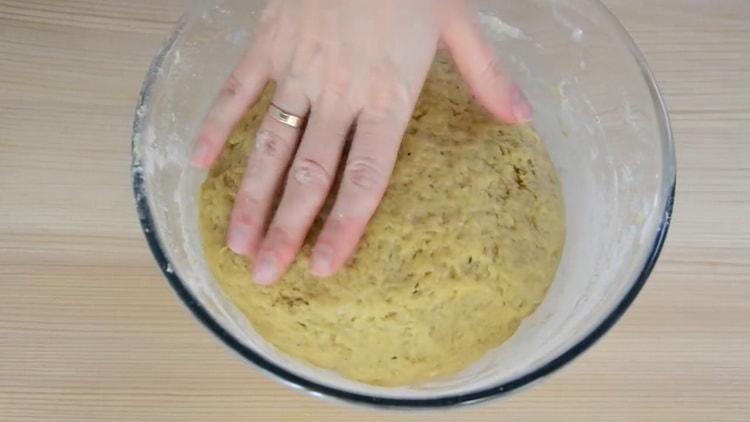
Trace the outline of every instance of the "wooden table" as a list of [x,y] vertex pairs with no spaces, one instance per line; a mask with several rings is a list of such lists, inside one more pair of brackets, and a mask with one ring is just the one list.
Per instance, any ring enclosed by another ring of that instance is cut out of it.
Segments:
[[241,362],[203,330],[176,297],[155,266],[137,223],[130,186],[129,157],[131,122],[138,89],[152,56],[184,7],[184,1],[0,0],[0,420],[365,420],[525,420],[548,421],[616,420],[750,420],[750,113],[750,1],[634,0],[607,1],[645,52],[670,106],[678,157],[678,193],[672,228],[662,258],[640,297],[617,326],[589,352],[541,385],[506,400],[447,414],[410,414],[380,413],[316,400],[275,383]]

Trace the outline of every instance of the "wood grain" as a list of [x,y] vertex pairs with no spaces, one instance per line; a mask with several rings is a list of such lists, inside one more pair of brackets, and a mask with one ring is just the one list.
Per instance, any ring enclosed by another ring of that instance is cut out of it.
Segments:
[[607,0],[643,50],[660,83],[671,112],[678,156],[678,195],[671,232],[659,265],[637,301],[620,323],[590,351],[551,379],[510,399],[455,412],[428,414],[381,413],[315,400],[271,381],[230,354],[197,324],[169,288],[155,266],[141,234],[134,211],[129,174],[129,138],[136,95],[151,58],[185,5],[185,1],[0,0],[0,420],[387,420],[522,420],[526,421],[639,420],[667,421],[750,420],[750,197],[750,2],[743,0],[710,2],[694,0]]

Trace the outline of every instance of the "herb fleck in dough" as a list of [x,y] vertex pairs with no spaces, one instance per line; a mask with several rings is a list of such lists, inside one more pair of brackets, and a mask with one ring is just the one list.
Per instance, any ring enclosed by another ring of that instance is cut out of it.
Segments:
[[299,256],[281,282],[269,288],[252,283],[248,260],[225,248],[225,237],[234,195],[239,186],[257,129],[272,96],[272,86],[236,127],[220,157],[202,186],[199,216],[206,260],[227,297],[245,314],[258,332],[281,351],[317,366],[332,369],[357,381],[384,386],[405,385],[456,373],[510,337],[522,321],[541,302],[556,272],[564,241],[564,210],[555,170],[538,136],[527,126],[510,126],[499,123],[474,103],[448,57],[440,54],[434,63],[402,143],[397,164],[384,199],[368,227],[357,253],[344,270],[330,279],[316,279],[308,273],[308,255],[331,201],[318,219]]

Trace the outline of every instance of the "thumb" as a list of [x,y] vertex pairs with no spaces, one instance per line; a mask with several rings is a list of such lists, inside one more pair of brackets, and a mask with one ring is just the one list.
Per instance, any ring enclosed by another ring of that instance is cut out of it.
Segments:
[[533,109],[518,85],[511,80],[497,57],[491,44],[482,32],[476,14],[470,10],[465,10],[449,19],[443,27],[442,40],[450,51],[457,66],[477,100],[492,114],[504,121],[510,123],[520,123],[530,121],[533,113]]

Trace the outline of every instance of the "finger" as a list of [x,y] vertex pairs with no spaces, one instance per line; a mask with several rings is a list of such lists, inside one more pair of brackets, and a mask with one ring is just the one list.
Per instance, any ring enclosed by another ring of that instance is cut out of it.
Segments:
[[[241,255],[254,255],[262,236],[274,200],[298,143],[301,129],[292,127],[279,121],[267,113],[257,132],[254,148],[249,157],[246,171],[243,180],[236,196],[227,234],[227,245],[234,252]],[[309,108],[309,102],[300,87],[288,81],[279,84],[272,101],[278,108],[298,116],[305,116]]]
[[328,105],[324,103],[318,109],[313,105],[309,122],[291,168],[280,204],[256,257],[254,273],[254,280],[261,284],[269,284],[275,282],[289,267],[302,244],[313,221],[323,204],[331,186],[350,125],[354,116],[350,110],[335,104]]
[[399,147],[408,119],[408,112],[404,112],[401,118],[383,118],[379,116],[371,116],[365,113],[358,119],[356,130],[337,197],[331,212],[318,238],[311,257],[310,271],[317,277],[326,277],[331,276],[342,267],[354,252],[367,224],[377,208],[384,194],[397,157]]
[[192,164],[198,167],[205,168],[210,166],[218,156],[224,144],[236,123],[240,120],[250,106],[256,102],[268,80],[269,75],[268,62],[261,53],[261,49],[257,41],[243,56],[224,84],[208,112],[198,132],[196,143],[192,158]]
[[459,70],[468,84],[477,100],[491,113],[502,120],[511,123],[518,123],[530,121],[533,113],[533,109],[519,86],[510,79],[496,55],[492,45],[482,32],[475,11],[466,10],[450,19],[443,29],[442,37],[453,57]]

